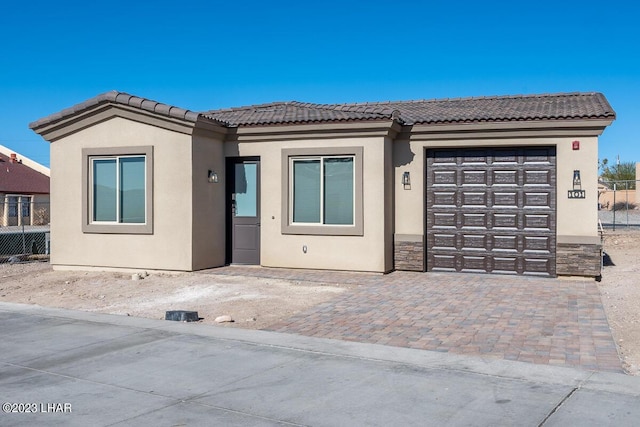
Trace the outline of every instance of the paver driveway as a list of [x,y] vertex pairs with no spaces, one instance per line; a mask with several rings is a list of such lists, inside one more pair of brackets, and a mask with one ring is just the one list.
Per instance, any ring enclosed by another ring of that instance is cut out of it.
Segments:
[[232,266],[206,272],[213,274],[254,276],[326,283],[354,283],[360,286],[270,328],[270,330],[310,336],[498,358],[541,364],[578,367],[591,370],[622,372],[621,363],[609,327],[596,283],[592,280],[573,280],[476,274],[394,272],[388,275]]

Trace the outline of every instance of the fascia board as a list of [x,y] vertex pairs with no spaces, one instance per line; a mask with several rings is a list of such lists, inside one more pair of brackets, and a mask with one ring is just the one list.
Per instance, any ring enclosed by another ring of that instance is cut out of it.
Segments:
[[402,126],[395,121],[372,122],[364,121],[365,122],[330,123],[280,126],[282,125],[246,127],[242,126],[235,128],[233,131],[233,136],[229,138],[236,141],[260,141],[293,139],[308,138],[319,139],[361,136],[372,136],[389,137],[394,138],[401,131]]
[[573,120],[539,121],[495,122],[486,123],[413,125],[409,132],[413,140],[452,139],[471,138],[497,138],[555,136],[600,136],[605,128],[611,124],[613,120],[599,120]]

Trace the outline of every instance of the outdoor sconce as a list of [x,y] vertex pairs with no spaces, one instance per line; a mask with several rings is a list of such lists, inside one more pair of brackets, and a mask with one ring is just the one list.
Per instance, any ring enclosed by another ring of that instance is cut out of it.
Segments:
[[211,183],[217,183],[218,181],[218,175],[215,171],[209,170],[208,171],[208,182]]
[[411,184],[410,179],[410,172],[406,171],[405,171],[402,176],[402,183],[404,186],[408,186]]

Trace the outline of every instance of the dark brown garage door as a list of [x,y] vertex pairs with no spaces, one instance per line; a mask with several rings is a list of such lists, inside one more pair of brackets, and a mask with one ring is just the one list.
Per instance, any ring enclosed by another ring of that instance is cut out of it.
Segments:
[[427,271],[441,271],[479,272],[555,276],[556,172],[556,158],[555,147],[533,147],[529,148],[439,149],[427,150]]

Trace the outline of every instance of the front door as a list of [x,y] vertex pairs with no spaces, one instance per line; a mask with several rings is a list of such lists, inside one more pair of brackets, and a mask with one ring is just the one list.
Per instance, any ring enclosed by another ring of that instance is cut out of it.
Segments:
[[260,264],[260,174],[259,159],[238,158],[229,160],[227,167],[228,197],[228,212],[230,235],[230,247],[228,253],[230,264],[251,264],[256,265]]

